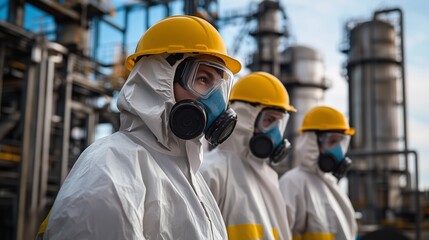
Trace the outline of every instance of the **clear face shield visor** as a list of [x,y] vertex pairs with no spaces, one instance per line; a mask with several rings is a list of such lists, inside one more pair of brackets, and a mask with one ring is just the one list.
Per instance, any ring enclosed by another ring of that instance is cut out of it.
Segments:
[[256,125],[257,129],[262,133],[266,133],[273,129],[277,127],[282,133],[285,129],[290,115],[286,112],[281,110],[269,109],[265,109],[263,110],[262,110],[258,118]]
[[229,96],[233,81],[233,76],[232,72],[228,70],[225,66],[211,61],[196,59],[192,59],[186,63],[186,65],[183,70],[180,84],[186,89],[196,96],[200,98],[205,99],[209,98],[213,93],[219,91],[222,96],[224,101],[228,103]]
[[337,148],[341,149],[342,155],[346,153],[348,149],[351,137],[352,136],[343,133],[331,132],[325,132],[319,134],[319,138],[320,146],[324,151],[329,150],[337,149]]

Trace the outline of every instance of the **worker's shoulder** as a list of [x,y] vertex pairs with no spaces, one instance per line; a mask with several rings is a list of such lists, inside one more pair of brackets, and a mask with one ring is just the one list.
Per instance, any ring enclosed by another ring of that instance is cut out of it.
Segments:
[[305,171],[299,167],[296,167],[288,171],[281,176],[279,180],[281,184],[292,183],[293,183],[296,185],[304,185],[307,181],[310,176],[311,178],[311,174]]
[[227,167],[229,159],[229,156],[223,151],[218,150],[220,149],[213,149],[213,150],[206,152],[204,152],[202,166],[201,164],[201,169],[204,171],[208,169],[210,170],[217,169],[222,171],[223,170]]
[[84,174],[93,178],[95,176],[100,179],[106,178],[105,181],[110,181],[117,182],[118,179],[140,179],[140,173],[135,169],[147,168],[148,165],[154,164],[149,155],[148,151],[141,146],[137,145],[124,134],[118,132],[97,140],[86,149],[79,157],[72,169],[73,173],[70,175],[75,175],[75,171],[80,176]]
[[295,167],[288,171],[283,174],[281,178],[287,178],[301,176],[307,175],[307,172],[302,169],[302,168],[298,166],[299,167]]
[[203,157],[204,161],[209,162],[217,161],[217,162],[221,161],[224,162],[228,160],[229,158],[229,157],[228,153],[224,151],[217,148],[214,149],[210,151],[205,151]]
[[135,143],[126,135],[120,132],[116,132],[108,136],[98,139],[91,144],[85,151],[97,152],[100,154],[106,154],[110,151],[119,151],[119,152],[132,148],[141,147],[141,146]]
[[84,150],[79,157],[78,162],[82,162],[91,161],[91,164],[104,165],[128,165],[131,163],[142,161],[145,159],[141,154],[148,155],[147,150],[140,145],[138,145],[131,140],[128,136],[119,132],[114,133],[114,134],[101,138],[97,140]]

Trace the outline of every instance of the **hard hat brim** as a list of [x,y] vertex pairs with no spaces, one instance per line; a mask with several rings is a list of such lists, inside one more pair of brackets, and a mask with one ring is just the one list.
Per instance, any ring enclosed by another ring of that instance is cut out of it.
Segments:
[[[141,51],[137,53],[135,53],[127,57],[125,64],[126,69],[130,71],[131,71],[135,64],[135,60],[140,56],[147,55],[159,54],[164,53],[196,53],[195,49],[190,50],[182,49],[171,50],[165,49],[160,49],[157,51],[152,50],[150,51]],[[216,56],[224,61],[225,65],[233,74],[237,74],[241,69],[241,63],[237,60],[224,54],[214,53],[211,51],[200,51],[197,53]]]

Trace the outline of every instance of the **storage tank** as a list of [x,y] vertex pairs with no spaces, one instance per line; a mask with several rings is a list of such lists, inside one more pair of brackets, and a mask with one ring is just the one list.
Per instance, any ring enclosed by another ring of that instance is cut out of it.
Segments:
[[[280,79],[285,86],[289,94],[291,103],[297,110],[297,112],[291,114],[287,129],[286,130],[286,136],[293,146],[295,145],[295,140],[299,133],[298,130],[301,126],[303,118],[307,111],[316,106],[321,104],[324,99],[325,91],[329,86],[327,79],[325,77],[323,60],[320,54],[315,50],[309,47],[297,45],[287,47],[281,54],[281,68]],[[290,155],[290,167],[294,166],[293,151]]]
[[[399,130],[399,91],[398,86],[400,78],[401,63],[398,59],[399,54],[398,50],[397,33],[391,24],[374,18],[373,20],[359,23],[349,30],[349,49],[345,51],[348,55],[347,66],[347,73],[349,84],[349,105],[350,123],[357,130],[352,139],[350,151],[368,152],[379,151],[389,151],[399,150],[400,141]],[[355,209],[363,213],[363,221],[367,223],[375,223],[386,217],[386,211],[399,205],[399,195],[400,191],[399,178],[399,156],[377,157],[368,156],[364,158],[353,158],[353,167],[349,174],[349,195]]]

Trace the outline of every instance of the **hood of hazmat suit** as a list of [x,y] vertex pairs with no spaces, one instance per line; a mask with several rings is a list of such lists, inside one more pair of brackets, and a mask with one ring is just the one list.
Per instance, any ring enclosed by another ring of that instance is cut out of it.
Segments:
[[284,174],[280,179],[280,188],[286,204],[286,210],[294,239],[307,239],[305,240],[318,239],[354,240],[357,233],[357,224],[355,218],[354,210],[348,197],[338,187],[337,180],[332,174],[321,171],[317,163],[319,154],[316,132],[311,131],[305,131],[298,138],[296,146],[295,154],[298,166]]
[[[228,236],[229,240],[244,239],[291,239],[291,235],[288,226],[284,203],[279,188],[278,174],[272,169],[268,162],[268,158],[264,159],[258,158],[251,153],[249,146],[249,142],[254,132],[255,121],[259,112],[263,109],[263,105],[253,106],[247,103],[236,101],[229,106],[237,113],[238,121],[235,129],[231,136],[223,143],[210,152],[206,153],[204,157],[204,162],[201,168],[201,172],[216,200],[220,208],[227,228]],[[284,130],[286,123],[283,123],[283,130]]]
[[98,140],[84,151],[65,180],[51,211],[44,239],[140,239],[226,239],[226,233],[221,214],[204,180],[198,171],[202,157],[201,138],[186,141],[178,138],[171,132],[168,126],[169,113],[174,104],[173,77],[177,66],[187,55],[171,67],[165,59],[167,54],[145,56],[136,63],[119,95],[118,104],[121,120],[121,129],[112,135]]

